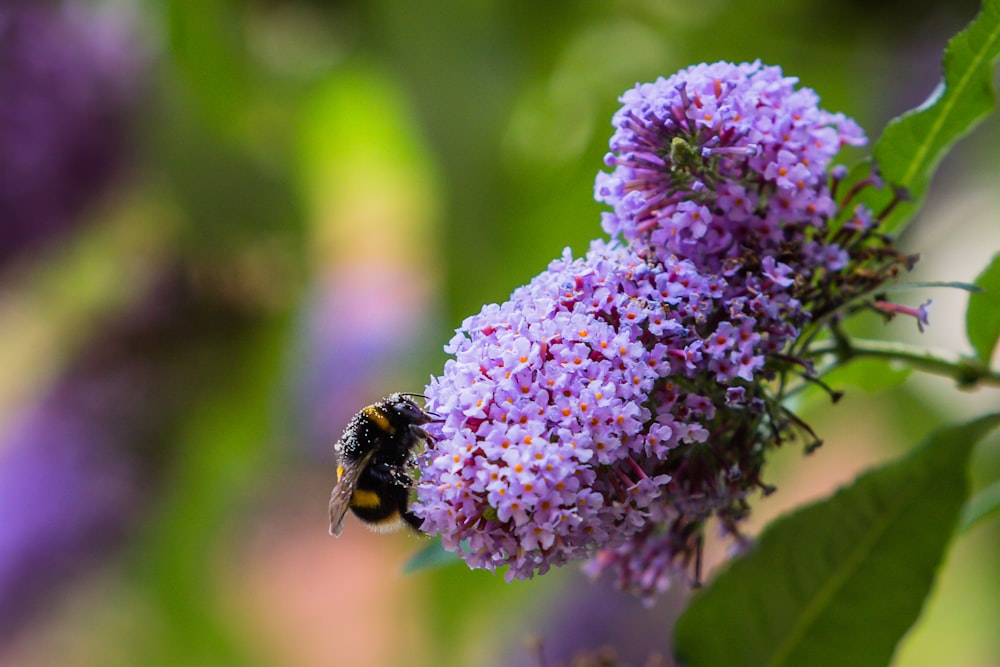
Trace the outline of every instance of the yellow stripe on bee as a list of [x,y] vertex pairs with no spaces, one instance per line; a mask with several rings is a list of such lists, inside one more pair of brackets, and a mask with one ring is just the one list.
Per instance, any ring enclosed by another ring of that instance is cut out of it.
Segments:
[[353,494],[351,500],[351,505],[354,507],[365,508],[373,508],[381,506],[381,500],[378,494],[372,491],[366,490],[358,490],[356,489]]
[[393,434],[395,431],[386,415],[379,409],[373,405],[367,407],[362,410],[363,414],[376,424],[377,427],[388,434]]
[[343,476],[344,470],[344,466],[340,465],[337,468],[337,481],[339,482]]

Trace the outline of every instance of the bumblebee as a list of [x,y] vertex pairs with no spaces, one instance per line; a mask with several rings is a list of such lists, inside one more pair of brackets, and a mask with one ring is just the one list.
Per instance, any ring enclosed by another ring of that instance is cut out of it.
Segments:
[[344,518],[349,508],[363,522],[373,529],[383,531],[395,530],[404,522],[419,530],[421,520],[407,510],[412,481],[407,469],[413,465],[413,449],[429,437],[421,426],[432,421],[432,415],[421,409],[410,397],[416,394],[394,393],[355,414],[334,448],[338,456],[337,481],[332,493],[329,506],[331,535],[340,536]]

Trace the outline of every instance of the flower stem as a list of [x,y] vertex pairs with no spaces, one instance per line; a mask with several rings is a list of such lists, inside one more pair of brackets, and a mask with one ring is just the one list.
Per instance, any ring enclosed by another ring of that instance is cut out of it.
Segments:
[[900,361],[915,369],[952,378],[960,388],[969,389],[981,385],[1000,386],[1000,370],[991,369],[977,359],[947,351],[933,350],[895,342],[838,337],[836,339],[822,342],[811,347],[808,352],[809,356],[834,355],[840,363],[845,363],[855,358],[869,357]]

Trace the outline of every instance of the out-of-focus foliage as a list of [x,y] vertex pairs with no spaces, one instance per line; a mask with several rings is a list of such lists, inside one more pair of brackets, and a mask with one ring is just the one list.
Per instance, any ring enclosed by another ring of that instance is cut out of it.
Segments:
[[[414,535],[373,536],[349,521],[339,541],[326,536],[325,503],[335,474],[329,446],[351,413],[390,390],[418,390],[445,358],[440,348],[463,318],[537,274],[569,244],[579,253],[601,228],[591,189],[607,145],[617,95],[630,86],[704,60],[753,60],[777,64],[822,95],[824,108],[850,113],[874,136],[884,121],[925,98],[937,80],[941,47],[976,11],[976,3],[809,3],[801,0],[556,2],[341,0],[52,0],[29,4],[76,18],[100,33],[106,17],[131,31],[129,68],[142,68],[128,120],[113,121],[126,138],[115,163],[129,168],[72,206],[70,229],[12,257],[0,274],[0,328],[6,369],[0,382],[0,467],[54,451],[60,458],[51,475],[1,477],[0,514],[28,512],[28,499],[63,499],[48,486],[79,476],[91,483],[126,467],[139,480],[121,495],[125,517],[110,513],[90,525],[114,528],[79,535],[53,522],[25,522],[20,541],[0,539],[1,563],[17,561],[35,610],[1,633],[0,665],[83,664],[479,665],[529,664],[525,635],[550,636],[558,661],[600,636],[635,663],[654,651],[668,655],[665,637],[628,624],[587,626],[605,606],[562,571],[516,585],[456,565],[402,577],[403,564],[427,544]],[[884,397],[850,392],[842,407],[816,407],[826,446],[806,461],[776,464],[777,497],[798,503],[913,441],[957,411],[939,391],[908,382]],[[978,572],[974,581],[947,576],[927,622],[905,641],[897,665],[995,662],[1000,650],[995,636],[997,522],[978,522],[947,572]],[[16,429],[29,416],[54,405],[95,417],[86,440],[52,429]],[[996,152],[971,146],[952,166],[956,186],[972,169],[996,192]],[[978,462],[980,487],[996,479],[1000,458],[987,446]],[[972,280],[978,268],[958,263],[942,280]],[[83,491],[74,500],[97,513],[99,497]],[[81,73],[63,69],[45,81],[81,81]],[[11,47],[9,25],[0,21],[0,53]],[[995,145],[996,124],[981,130],[983,148]],[[555,622],[565,608],[575,611],[573,625]],[[709,543],[706,568],[722,559]],[[55,549],[61,558],[26,558]],[[0,208],[0,234],[11,218]]]
[[979,360],[984,364],[989,364],[1000,338],[1000,254],[998,254],[977,278],[976,284],[981,290],[970,295],[966,319],[966,332]]
[[874,148],[874,157],[886,182],[906,189],[907,197],[914,203],[904,202],[890,213],[885,222],[887,231],[898,231],[913,214],[925,195],[934,170],[950,146],[967,133],[995,107],[992,82],[995,61],[1000,54],[1000,3],[993,0],[984,0],[982,12],[970,26],[949,43],[943,58],[943,82],[921,107],[894,120],[888,125]]

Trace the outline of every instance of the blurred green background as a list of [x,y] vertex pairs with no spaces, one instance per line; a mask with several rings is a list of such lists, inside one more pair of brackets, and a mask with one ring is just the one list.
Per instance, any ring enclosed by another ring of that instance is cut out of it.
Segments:
[[[649,610],[599,584],[584,584],[573,566],[518,585],[459,565],[403,576],[402,567],[426,543],[413,535],[374,536],[350,519],[339,541],[326,534],[326,501],[334,477],[331,445],[353,411],[393,390],[419,391],[446,359],[441,348],[464,317],[506,296],[569,246],[578,254],[601,232],[591,185],[602,163],[618,94],[633,85],[702,61],[762,59],[818,91],[825,108],[850,114],[875,138],[886,120],[923,100],[936,84],[942,46],[977,12],[975,2],[660,1],[585,2],[233,0],[108,1],[50,6],[84,12],[93,29],[112,17],[131,34],[125,58],[137,71],[124,168],[113,185],[78,211],[73,229],[7,263],[0,274],[0,430],[16,434],[27,416],[56,407],[100,415],[89,436],[103,453],[63,455],[59,476],[0,476],[0,517],[21,515],[32,530],[0,537],[0,573],[21,585],[0,633],[0,667],[44,665],[532,665],[530,636],[541,637],[551,664],[608,642],[636,666],[653,650],[668,651],[669,624],[686,597],[680,590]],[[996,394],[962,395],[945,383],[914,378],[890,390],[852,388],[835,410],[819,401],[803,409],[827,445],[808,459],[793,447],[779,453],[769,473],[780,492],[759,503],[755,526],[805,499],[822,496],[866,466],[900,453],[934,425],[995,406]],[[971,280],[998,245],[999,125],[992,120],[944,163],[923,216],[902,244],[925,255],[916,279]],[[958,539],[925,615],[896,656],[895,665],[1000,665],[1000,572],[996,566],[1000,532],[994,520]],[[931,330],[918,341],[962,351],[962,295],[936,294]],[[101,494],[103,475],[131,486],[76,523],[30,519],[36,505],[64,494],[76,513]],[[0,437],[0,471],[20,450],[44,452],[48,439]],[[976,459],[979,482],[1000,475],[1000,449],[993,443]],[[914,337],[903,322],[874,335]],[[711,564],[723,559],[725,545],[710,546]],[[42,567],[54,551],[66,562]]]

